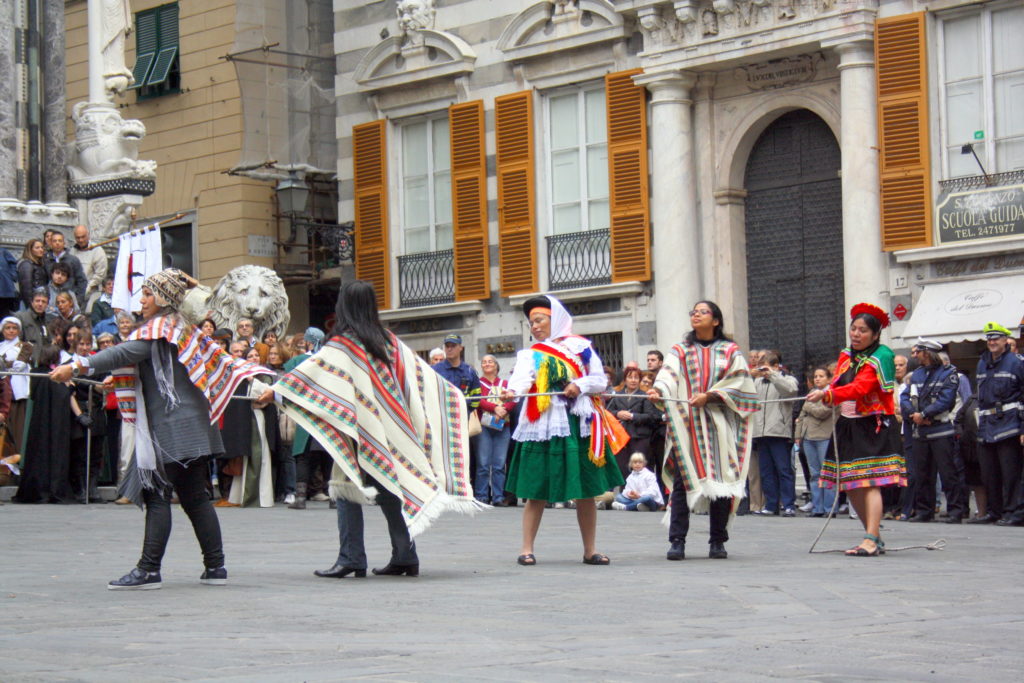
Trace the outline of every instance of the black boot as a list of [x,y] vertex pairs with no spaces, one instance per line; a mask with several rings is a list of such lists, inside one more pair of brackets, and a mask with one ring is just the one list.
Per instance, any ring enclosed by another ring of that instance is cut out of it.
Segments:
[[106,502],[100,494],[98,487],[99,472],[98,471],[91,474],[89,478],[88,497],[89,503],[104,503]]
[[669,550],[666,555],[666,559],[672,561],[679,561],[685,559],[685,546],[684,541],[677,540],[673,540]]
[[723,543],[719,542],[710,542],[709,558],[714,559],[726,559],[728,555]]
[[289,509],[302,510],[306,509],[306,504],[307,482],[298,482],[296,484],[295,501],[289,505]]

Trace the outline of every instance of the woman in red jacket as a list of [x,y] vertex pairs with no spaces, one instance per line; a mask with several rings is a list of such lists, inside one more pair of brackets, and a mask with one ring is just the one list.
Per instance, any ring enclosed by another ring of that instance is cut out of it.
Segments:
[[841,409],[836,424],[836,438],[834,446],[838,453],[838,468],[836,458],[826,458],[821,471],[821,485],[845,490],[865,529],[863,542],[845,552],[849,556],[877,556],[885,552],[879,533],[883,509],[881,486],[906,486],[905,462],[901,454],[899,428],[894,415],[895,366],[893,351],[879,341],[881,329],[889,325],[888,315],[875,305],[861,303],[851,309],[850,346],[841,352],[833,380],[828,388],[812,391],[806,398],[812,402],[822,401]]

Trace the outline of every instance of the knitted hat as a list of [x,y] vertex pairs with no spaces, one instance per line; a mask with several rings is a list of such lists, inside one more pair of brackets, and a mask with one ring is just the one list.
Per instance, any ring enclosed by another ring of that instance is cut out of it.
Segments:
[[176,268],[167,268],[148,277],[143,283],[143,287],[149,288],[156,298],[157,305],[164,307],[169,306],[176,309],[180,307],[185,298],[189,284],[184,272]]

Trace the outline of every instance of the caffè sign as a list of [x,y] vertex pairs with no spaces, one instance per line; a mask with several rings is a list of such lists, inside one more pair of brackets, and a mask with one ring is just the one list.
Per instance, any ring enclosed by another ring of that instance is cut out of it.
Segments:
[[953,315],[971,315],[980,314],[1000,304],[1003,298],[1003,294],[997,290],[987,289],[977,289],[959,293],[948,300],[944,306],[946,312]]
[[940,195],[936,213],[940,243],[960,242],[1018,235],[1024,235],[1024,185],[1013,185],[961,192],[945,193]]

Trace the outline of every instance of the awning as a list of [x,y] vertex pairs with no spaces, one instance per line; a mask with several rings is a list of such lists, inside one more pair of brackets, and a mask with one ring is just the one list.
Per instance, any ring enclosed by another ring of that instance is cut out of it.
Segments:
[[983,339],[981,331],[986,322],[995,321],[1016,332],[1024,315],[1024,275],[1017,276],[982,278],[970,280],[926,285],[915,307],[903,333],[902,338],[910,343],[919,336],[931,338],[943,343]]

